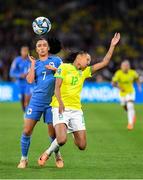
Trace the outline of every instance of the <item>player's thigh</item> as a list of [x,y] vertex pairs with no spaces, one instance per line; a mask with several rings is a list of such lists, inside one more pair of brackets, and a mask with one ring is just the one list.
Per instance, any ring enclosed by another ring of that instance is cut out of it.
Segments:
[[55,129],[55,132],[57,140],[59,143],[64,144],[66,142],[67,138],[68,120],[69,122],[69,111],[64,110],[66,111],[61,114],[63,115],[59,114],[59,109],[57,108],[52,108],[53,120],[53,125]]
[[81,131],[77,131],[73,132],[75,144],[80,148],[78,149],[84,150],[86,147],[87,142],[86,141],[86,130],[79,130]]
[[67,125],[63,123],[59,123],[61,124],[57,124],[54,126],[55,130],[56,138],[58,143],[61,145],[65,144],[67,140]]
[[45,108],[43,116],[44,120],[44,123],[46,123],[48,127],[48,133],[50,137],[54,137],[55,135],[55,131],[53,125],[53,118],[52,109],[50,105],[49,107]]

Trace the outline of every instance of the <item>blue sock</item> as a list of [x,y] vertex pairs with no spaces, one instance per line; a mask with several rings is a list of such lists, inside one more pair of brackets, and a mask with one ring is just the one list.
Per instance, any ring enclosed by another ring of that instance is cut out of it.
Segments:
[[27,136],[24,134],[22,134],[21,139],[21,149],[22,155],[23,157],[27,157],[30,144],[30,142],[31,136]]

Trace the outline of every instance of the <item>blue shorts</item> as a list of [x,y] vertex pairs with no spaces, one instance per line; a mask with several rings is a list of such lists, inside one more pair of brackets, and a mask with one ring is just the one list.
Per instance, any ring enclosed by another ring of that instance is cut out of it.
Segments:
[[19,89],[20,95],[26,95],[31,96],[31,95],[33,91],[34,85],[32,84],[27,84],[29,83],[25,84],[20,84],[18,85]]
[[30,105],[30,103],[26,109],[25,114],[25,119],[31,119],[37,121],[39,121],[42,115],[43,115],[43,117],[44,123],[51,124],[53,123],[53,117],[52,113],[51,109],[52,110],[51,106],[43,105],[41,108],[41,106],[39,107],[34,105]]

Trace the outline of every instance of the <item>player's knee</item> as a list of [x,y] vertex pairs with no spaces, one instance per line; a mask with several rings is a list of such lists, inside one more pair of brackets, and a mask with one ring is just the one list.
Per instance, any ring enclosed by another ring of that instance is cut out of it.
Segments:
[[80,150],[85,150],[86,148],[86,143],[80,143],[79,142],[78,147]]
[[66,143],[67,139],[66,137],[61,137],[63,138],[57,138],[57,141],[60,146],[62,146]]
[[30,136],[32,134],[32,130],[28,128],[24,128],[24,129],[23,133],[27,136]]

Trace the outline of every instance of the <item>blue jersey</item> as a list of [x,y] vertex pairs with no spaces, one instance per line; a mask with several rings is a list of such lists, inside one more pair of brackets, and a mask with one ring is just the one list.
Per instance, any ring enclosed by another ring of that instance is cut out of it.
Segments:
[[30,104],[34,105],[39,106],[39,108],[44,105],[49,105],[51,103],[52,97],[54,93],[55,84],[55,80],[54,73],[56,73],[52,70],[50,70],[45,67],[46,65],[50,65],[56,68],[60,67],[59,66],[62,62],[61,58],[60,58],[57,56],[51,55],[53,56],[49,56],[47,60],[43,61],[39,60],[36,60],[35,67],[35,83],[33,93],[30,102]]
[[11,78],[15,78],[17,83],[19,84],[26,85],[27,83],[26,78],[21,78],[22,73],[23,74],[27,74],[30,67],[30,61],[27,57],[27,59],[24,59],[20,56],[19,56],[15,58],[11,66],[10,71],[10,76]]

